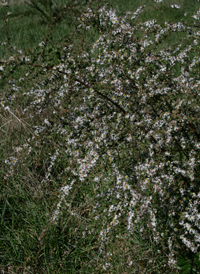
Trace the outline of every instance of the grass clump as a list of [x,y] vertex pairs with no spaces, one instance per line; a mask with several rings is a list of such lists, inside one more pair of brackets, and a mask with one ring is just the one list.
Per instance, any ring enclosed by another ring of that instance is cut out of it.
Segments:
[[[0,229],[2,237],[0,247],[1,268],[3,272],[52,273],[180,273],[183,269],[189,273],[199,273],[199,180],[200,176],[199,161],[199,87],[198,30],[185,23],[158,23],[153,19],[143,21],[139,19],[141,13],[152,6],[142,6],[120,17],[109,4],[88,1],[86,6],[81,7],[81,14],[77,15],[75,7],[70,3],[62,8],[52,22],[47,19],[46,36],[31,49],[25,51],[12,44],[7,25],[10,20],[5,19],[6,41],[2,42],[6,52],[0,66],[2,94],[0,99],[1,135],[1,150],[2,154],[0,195],[1,220]],[[69,35],[58,39],[54,31],[63,20],[58,18],[70,9],[75,26],[68,28]],[[174,33],[179,33],[182,41],[177,40],[168,49],[167,42]],[[178,6],[168,7],[181,19]],[[193,23],[199,15],[198,10],[196,15],[187,19]],[[159,3],[157,9],[164,9],[163,3]]]

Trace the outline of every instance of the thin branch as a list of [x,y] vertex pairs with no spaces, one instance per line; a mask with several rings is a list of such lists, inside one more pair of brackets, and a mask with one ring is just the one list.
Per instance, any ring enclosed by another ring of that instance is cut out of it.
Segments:
[[[126,113],[126,111],[116,103],[105,95],[100,92],[97,90],[93,89],[95,92],[104,98],[109,101],[122,111],[125,115]],[[53,68],[47,67],[44,68],[46,69],[56,71],[63,74],[68,75],[70,75],[66,73]],[[83,85],[88,88],[92,88],[93,87],[86,84],[80,80],[76,78],[74,79]],[[38,67],[44,67],[41,65],[39,65],[27,63],[26,65]]]

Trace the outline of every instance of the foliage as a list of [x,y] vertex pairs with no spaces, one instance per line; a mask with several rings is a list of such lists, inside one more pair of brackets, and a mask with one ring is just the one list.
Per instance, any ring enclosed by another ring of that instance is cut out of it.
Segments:
[[200,268],[199,254],[195,254],[195,255],[192,253],[190,253],[190,256],[188,256],[191,260],[191,262],[188,262],[188,258],[187,260],[186,256],[181,256],[181,260],[180,258],[177,263],[178,267],[177,268],[182,271],[182,274],[188,274],[186,273],[193,274],[198,273],[198,272]]
[[48,24],[52,24],[54,21],[56,17],[58,23],[59,22],[60,22],[62,18],[66,16],[66,11],[68,11],[69,10],[65,7],[69,6],[74,9],[74,15],[77,16],[81,14],[81,12],[80,8],[84,6],[87,2],[88,1],[70,1],[66,2],[65,0],[65,5],[58,2],[54,0],[30,0],[30,2],[25,1],[25,3],[27,7],[23,8],[20,8],[11,15],[12,18],[17,17],[26,17],[32,15],[38,16],[42,18],[43,19],[43,23],[45,22]]
[[[59,44],[53,41],[52,33],[56,20],[50,24],[46,37],[33,49],[25,53],[13,47],[8,36],[4,45],[13,53],[8,60],[3,60],[0,67],[2,83],[1,115],[6,121],[4,126],[15,117],[16,121],[11,123],[14,130],[5,129],[1,136],[7,149],[1,169],[2,193],[0,204],[2,210],[0,231],[3,236],[1,244],[1,259],[4,265],[18,267],[18,273],[23,268],[37,274],[38,269],[42,272],[84,272],[100,271],[125,273],[133,270],[137,273],[169,273],[178,269],[191,272],[199,266],[199,185],[200,171],[199,167],[200,155],[199,109],[198,46],[198,30],[188,26],[187,22],[176,24],[157,24],[156,20],[135,23],[135,18],[147,7],[141,6],[133,13],[129,12],[123,17],[118,17],[113,9],[106,5],[97,7],[93,2],[89,2],[89,6],[83,10],[81,16],[77,17],[74,31],[67,38],[63,37]],[[173,32],[182,32],[182,44],[175,43],[171,49],[156,50]],[[92,26],[96,27],[101,34],[92,46],[84,41]],[[15,115],[18,105],[22,109]],[[12,132],[17,133],[18,138],[12,136]],[[7,145],[12,140],[12,146]],[[187,258],[181,256],[186,253]]]

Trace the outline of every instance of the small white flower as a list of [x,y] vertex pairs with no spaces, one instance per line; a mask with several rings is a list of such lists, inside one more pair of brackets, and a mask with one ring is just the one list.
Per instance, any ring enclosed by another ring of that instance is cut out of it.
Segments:
[[175,8],[179,9],[180,7],[180,5],[173,4],[172,6],[171,4],[171,8]]
[[47,120],[49,119],[45,119],[44,122],[45,124],[50,125],[49,121]]
[[200,16],[196,15],[191,16],[195,19],[199,19],[199,17]]
[[8,2],[3,2],[2,5],[9,6]]
[[39,46],[41,47],[45,45],[44,41],[43,40],[40,44],[39,42]]

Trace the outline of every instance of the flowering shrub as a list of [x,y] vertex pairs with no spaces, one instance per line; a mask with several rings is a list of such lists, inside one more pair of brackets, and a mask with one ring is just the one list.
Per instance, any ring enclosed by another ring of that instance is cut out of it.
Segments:
[[[63,204],[71,208],[72,201],[70,197],[79,187],[79,193],[87,193],[87,199],[94,202],[90,217],[101,226],[98,242],[99,257],[106,258],[106,248],[117,236],[118,228],[123,226],[123,232],[130,236],[138,231],[143,239],[149,239],[157,253],[167,253],[169,267],[174,270],[180,254],[189,249],[194,254],[199,253],[200,239],[200,219],[199,206],[200,198],[199,183],[200,173],[199,164],[200,160],[199,97],[199,81],[197,75],[197,66],[200,60],[195,54],[198,48],[198,41],[199,32],[183,23],[174,24],[166,22],[164,26],[160,26],[155,20],[134,24],[134,20],[146,6],[141,6],[132,15],[129,11],[124,18],[118,18],[114,9],[108,9],[105,5],[95,11],[90,7],[77,18],[76,37],[84,36],[92,25],[97,25],[102,34],[93,45],[91,49],[80,38],[81,46],[69,42],[62,45],[54,45],[48,49],[48,54],[59,53],[62,62],[54,66],[45,57],[49,39],[40,42],[37,55],[33,51],[26,55],[19,51],[4,62],[0,69],[2,78],[5,82],[10,74],[22,65],[30,68],[22,78],[13,80],[10,97],[1,101],[1,112],[10,111],[15,101],[22,100],[26,105],[22,114],[31,113],[31,118],[40,119],[41,123],[31,127],[36,129],[23,146],[14,148],[17,156],[6,159],[6,163],[10,168],[4,178],[6,180],[15,175],[20,166],[30,162],[47,136],[45,141],[55,145],[51,153],[42,152],[48,167],[44,174],[38,189],[52,181],[59,181],[62,186],[59,190],[61,194],[56,207],[51,213],[48,224],[41,233],[39,240],[41,245],[47,229],[58,221]],[[185,48],[180,44],[171,52],[167,50],[158,51],[157,47],[173,32],[182,32],[190,42]],[[27,90],[24,85],[40,75],[42,81]],[[142,38],[136,38],[137,33],[143,34]],[[71,215],[79,215],[70,209]],[[104,268],[111,264],[105,261]],[[107,189],[102,190],[102,185],[106,185]],[[172,8],[180,8],[176,4]],[[195,19],[198,20],[198,11]]]

